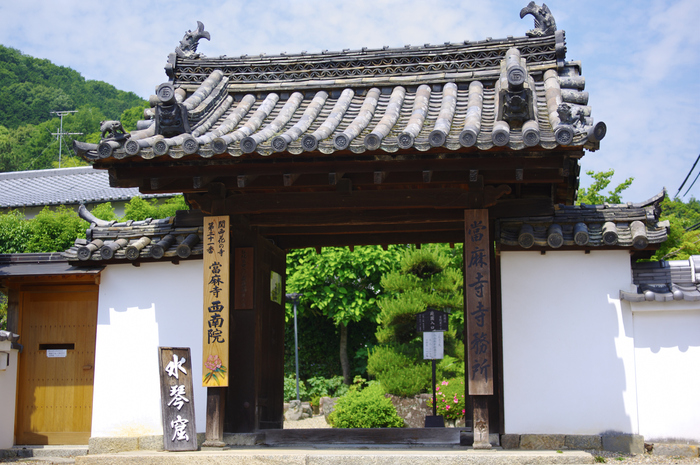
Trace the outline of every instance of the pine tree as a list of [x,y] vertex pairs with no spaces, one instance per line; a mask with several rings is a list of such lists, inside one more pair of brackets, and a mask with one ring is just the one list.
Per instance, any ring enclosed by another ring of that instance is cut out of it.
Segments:
[[438,372],[440,377],[452,377],[464,373],[464,346],[460,338],[463,332],[463,278],[461,268],[461,254],[442,245],[434,245],[419,249],[411,248],[403,253],[397,269],[383,276],[381,284],[387,294],[379,301],[380,312],[378,320],[381,325],[376,334],[379,344],[370,356],[368,363],[368,372],[379,380],[386,391],[392,394],[407,397],[429,389],[431,381],[431,363],[423,360],[422,334],[416,331],[416,315],[429,307],[449,313],[450,330],[445,333],[445,358],[438,364]]

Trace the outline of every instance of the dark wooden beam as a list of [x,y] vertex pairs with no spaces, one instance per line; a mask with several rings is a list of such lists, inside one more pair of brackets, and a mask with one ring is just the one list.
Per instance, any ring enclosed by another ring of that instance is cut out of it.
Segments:
[[315,227],[384,224],[394,224],[399,225],[433,223],[458,222],[462,220],[463,213],[461,207],[452,209],[409,209],[349,211],[345,210],[333,210],[318,212],[295,212],[290,214],[266,213],[246,216],[250,225],[261,227],[276,227],[283,228],[305,226]]
[[367,235],[389,233],[400,234],[411,233],[424,233],[438,231],[458,231],[464,229],[463,222],[443,222],[441,223],[413,223],[405,225],[393,224],[346,225],[316,226],[274,227],[260,227],[259,232],[265,236],[309,236],[342,235],[352,234],[361,235]]
[[356,235],[358,234],[347,234],[316,236],[269,236],[279,248],[288,250],[292,249],[314,247],[333,247],[371,245],[402,244],[416,244],[462,242],[465,234],[463,230],[407,233],[385,233]]
[[285,187],[289,187],[293,185],[300,175],[299,173],[288,173],[283,175],[283,184]]
[[247,214],[268,212],[317,211],[330,210],[338,208],[353,209],[365,209],[369,207],[374,209],[421,208],[465,208],[469,206],[469,192],[462,189],[445,189],[401,190],[373,191],[354,191],[350,194],[327,192],[321,194],[313,193],[287,193],[259,194],[251,195],[245,194],[231,195],[226,200],[226,209],[229,214]]

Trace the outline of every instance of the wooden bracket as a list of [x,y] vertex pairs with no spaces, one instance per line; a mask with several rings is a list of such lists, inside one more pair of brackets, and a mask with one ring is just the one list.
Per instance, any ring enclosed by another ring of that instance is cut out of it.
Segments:
[[433,171],[431,170],[425,170],[422,172],[423,178],[423,182],[425,183],[429,183],[432,181]]
[[386,178],[386,172],[384,171],[375,171],[374,174],[374,184],[382,184]]
[[237,187],[239,188],[243,188],[248,187],[257,176],[253,175],[238,175],[237,178]]
[[337,185],[339,180],[343,177],[344,173],[340,172],[329,172],[329,185]]

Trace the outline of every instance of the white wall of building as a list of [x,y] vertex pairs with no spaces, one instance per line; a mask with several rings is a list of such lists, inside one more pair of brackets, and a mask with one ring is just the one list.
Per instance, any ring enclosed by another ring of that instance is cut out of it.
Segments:
[[634,319],[635,353],[639,406],[639,430],[647,442],[669,439],[700,442],[700,302],[672,301],[668,302],[640,302],[631,304]]
[[0,450],[5,449],[10,449],[14,444],[15,410],[16,404],[17,371],[18,369],[18,349],[11,349],[11,341],[0,341],[0,355],[3,359],[0,363]]
[[501,252],[504,395],[505,433],[599,434],[608,431],[638,434],[637,403],[634,356],[633,319],[629,304],[619,300],[619,290],[631,288],[630,254],[626,251],[596,251],[586,254],[582,251],[548,251],[543,255],[537,252]]
[[138,268],[128,264],[110,265],[102,272],[99,292],[92,430],[92,437],[118,437],[162,434],[161,405],[158,353],[158,346],[190,347],[194,377],[194,398],[197,432],[205,432],[206,390],[198,381],[202,370],[202,265],[202,260],[182,261],[177,265],[170,263],[142,263]]

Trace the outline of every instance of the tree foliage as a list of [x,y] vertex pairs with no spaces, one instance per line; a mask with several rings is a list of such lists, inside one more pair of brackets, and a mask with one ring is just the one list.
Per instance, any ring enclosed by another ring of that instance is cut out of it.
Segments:
[[[346,384],[350,384],[350,368],[347,346],[347,330],[349,324],[367,320],[374,321],[378,312],[377,297],[382,292],[380,282],[382,275],[391,268],[398,246],[390,246],[386,251],[378,246],[355,247],[352,253],[348,247],[325,247],[319,254],[313,249],[301,249],[290,252],[287,256],[287,291],[291,293],[301,293],[298,311],[303,314],[309,313],[330,319],[340,330],[340,344],[341,364]],[[287,318],[291,316],[293,308],[291,303],[287,303]]]
[[143,109],[147,103],[133,93],[121,91],[104,82],[86,80],[77,72],[69,68],[57,66],[48,61],[26,56],[17,50],[0,46],[0,109],[0,161],[0,172],[53,168],[58,161],[59,141],[51,134],[60,132],[60,118],[51,111],[64,110],[77,110],[77,113],[66,114],[63,119],[63,131],[70,133],[81,133],[81,136],[65,136],[63,140],[61,168],[85,163],[72,158],[72,137],[84,142],[97,143],[100,139],[100,121],[122,119],[126,130],[134,129],[137,120],[143,118]]
[[597,172],[591,171],[586,171],[586,175],[593,177],[593,183],[587,188],[579,189],[577,204],[597,205],[605,203],[616,204],[622,203],[621,198],[621,193],[628,188],[629,188],[634,179],[633,177],[628,178],[606,194],[602,192],[611,183],[614,172],[613,168],[606,171]]
[[668,238],[650,260],[681,260],[686,259],[690,256],[700,254],[700,218],[700,201],[692,197],[686,204],[678,198],[673,199],[665,198],[661,205],[661,220],[667,220],[671,223]]

